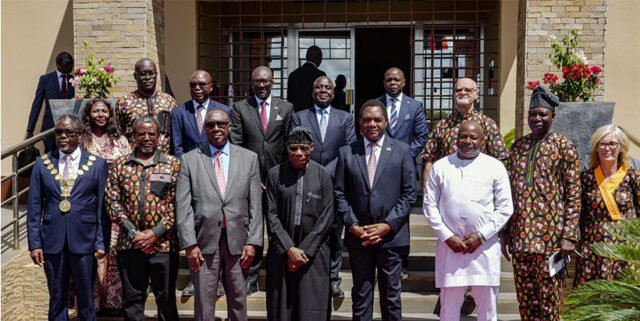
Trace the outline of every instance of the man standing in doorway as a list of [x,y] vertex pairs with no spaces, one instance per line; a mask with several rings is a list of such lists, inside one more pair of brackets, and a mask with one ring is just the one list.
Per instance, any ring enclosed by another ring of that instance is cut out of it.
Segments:
[[312,93],[313,82],[320,76],[326,76],[325,72],[319,69],[318,69],[322,61],[322,50],[318,47],[316,45],[309,47],[306,53],[306,62],[301,66],[295,70],[289,75],[288,80],[287,100],[294,105],[294,111],[297,112],[313,106]]

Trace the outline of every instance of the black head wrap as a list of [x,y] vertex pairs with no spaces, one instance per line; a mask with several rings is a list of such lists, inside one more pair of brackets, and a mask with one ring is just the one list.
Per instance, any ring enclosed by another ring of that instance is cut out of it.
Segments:
[[529,108],[542,107],[548,108],[555,112],[555,107],[559,105],[559,99],[553,94],[549,90],[542,86],[537,86],[532,92],[530,104]]
[[287,144],[313,144],[313,141],[311,133],[309,129],[305,127],[301,126],[296,126],[298,127],[293,128],[289,134],[287,138]]

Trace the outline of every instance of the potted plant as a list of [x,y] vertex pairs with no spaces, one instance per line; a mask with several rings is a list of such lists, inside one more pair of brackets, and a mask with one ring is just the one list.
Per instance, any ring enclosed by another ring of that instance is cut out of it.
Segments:
[[[550,39],[552,51],[549,56],[551,63],[558,68],[562,79],[555,73],[545,73],[542,79],[543,85],[547,86],[559,99],[561,103],[556,109],[556,117],[554,123],[554,130],[570,139],[575,144],[579,154],[581,168],[585,169],[588,162],[588,156],[590,151],[589,140],[593,132],[600,126],[611,123],[615,104],[611,102],[594,102],[595,92],[601,82],[602,68],[598,66],[590,66],[584,53],[578,49],[578,30],[572,29],[568,35],[563,35],[560,41],[554,38]],[[540,81],[529,81],[527,89],[531,90],[540,85]]]
[[61,99],[52,99],[50,102],[54,119],[56,119],[63,114],[70,113],[79,114],[81,110],[85,105],[88,100],[95,98],[106,98],[114,107],[118,100],[117,98],[107,99],[111,88],[122,79],[114,75],[115,70],[110,62],[106,62],[103,58],[95,62],[94,54],[90,52],[90,41],[84,41],[81,53],[85,57],[87,62],[86,66],[77,68],[73,73],[73,78],[69,79],[69,83],[75,88],[84,91],[84,95],[81,100],[79,94],[73,99],[69,100]]

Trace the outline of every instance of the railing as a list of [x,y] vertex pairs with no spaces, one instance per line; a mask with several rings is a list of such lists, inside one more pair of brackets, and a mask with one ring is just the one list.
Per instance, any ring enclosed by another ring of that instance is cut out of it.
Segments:
[[52,128],[28,139],[19,144],[9,148],[1,153],[1,160],[11,156],[12,158],[12,173],[0,180],[3,183],[8,180],[12,180],[12,188],[13,192],[11,196],[1,203],[2,208],[3,207],[11,202],[13,203],[13,213],[12,220],[0,228],[3,232],[8,227],[13,226],[13,249],[20,249],[20,231],[19,227],[20,221],[26,214],[19,215],[19,198],[21,196],[29,191],[29,186],[19,191],[18,176],[19,174],[28,170],[34,166],[36,162],[32,162],[21,168],[19,168],[17,154],[29,146],[41,141],[54,134],[54,129]]

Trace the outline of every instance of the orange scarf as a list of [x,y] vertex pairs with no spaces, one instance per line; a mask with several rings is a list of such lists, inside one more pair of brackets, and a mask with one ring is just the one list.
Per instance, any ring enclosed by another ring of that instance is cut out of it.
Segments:
[[628,166],[621,166],[613,177],[607,182],[604,176],[599,164],[594,171],[594,172],[600,192],[610,215],[613,220],[621,220],[622,218],[618,207],[613,195],[614,195],[615,190],[623,180],[628,170]]

